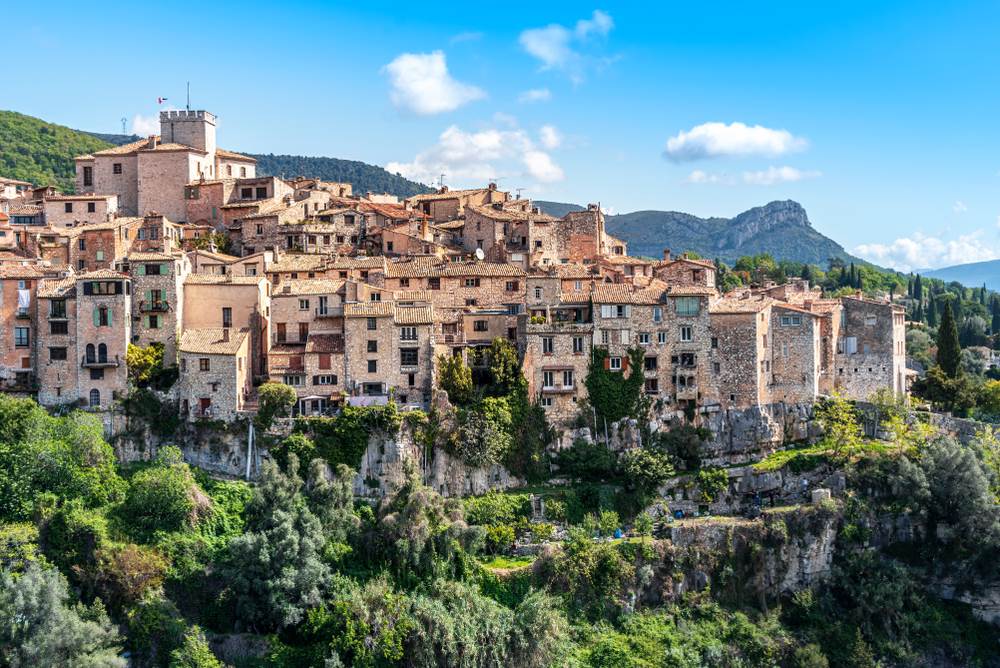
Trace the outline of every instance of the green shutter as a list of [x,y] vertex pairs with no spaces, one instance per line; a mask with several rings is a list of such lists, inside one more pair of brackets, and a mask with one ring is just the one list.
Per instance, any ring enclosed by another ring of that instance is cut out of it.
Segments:
[[147,304],[147,306],[153,302],[152,294],[152,290],[147,290],[145,293],[145,300]]
[[144,276],[145,274],[145,265],[143,264],[138,264],[135,268],[135,275],[140,276]]
[[100,325],[100,319],[99,308],[95,307],[93,310],[93,323],[95,327]]
[[150,317],[151,316],[148,315],[144,316],[144,325],[147,329],[150,328]]
[[112,326],[113,322],[113,313],[111,307],[107,307],[108,321],[108,326]]

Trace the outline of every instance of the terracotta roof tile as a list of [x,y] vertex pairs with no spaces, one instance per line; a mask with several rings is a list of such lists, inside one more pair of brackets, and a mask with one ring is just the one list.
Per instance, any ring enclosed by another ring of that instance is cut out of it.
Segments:
[[207,285],[211,284],[226,285],[257,285],[262,281],[267,281],[263,276],[238,276],[230,274],[189,274],[183,282],[187,285]]
[[344,339],[342,335],[338,334],[310,334],[307,339],[305,350],[306,353],[344,353]]
[[249,329],[245,328],[237,329],[229,329],[228,340],[224,340],[226,331],[221,328],[199,328],[183,330],[179,348],[182,352],[208,354],[234,355],[238,352],[243,342],[249,334]]
[[216,155],[221,158],[229,160],[233,160],[257,163],[256,159],[249,156],[223,149],[217,147],[216,151]]
[[344,309],[344,313],[345,317],[384,317],[393,315],[394,306],[392,302],[385,302],[381,301],[371,302],[358,302],[345,304]]
[[395,310],[395,322],[399,324],[410,325],[433,323],[433,309],[431,305],[419,306],[397,306]]

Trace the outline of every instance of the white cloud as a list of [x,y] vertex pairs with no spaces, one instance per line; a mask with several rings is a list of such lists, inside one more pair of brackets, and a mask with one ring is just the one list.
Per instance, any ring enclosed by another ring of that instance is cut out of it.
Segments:
[[526,103],[541,102],[550,100],[552,96],[551,91],[545,87],[540,89],[532,89],[524,91],[518,96],[518,101],[522,103]]
[[389,75],[392,88],[390,92],[390,97],[394,105],[420,115],[430,115],[454,110],[465,104],[486,97],[486,93],[478,87],[455,80],[448,72],[445,55],[441,50],[423,54],[405,53],[398,56],[383,69]]
[[[559,24],[552,24],[539,28],[526,29],[520,34],[519,41],[523,49],[530,55],[540,61],[542,70],[560,70],[566,72],[575,83],[583,82],[585,70],[594,63],[583,51],[595,37],[607,37],[614,25],[613,20],[608,13],[595,9],[590,18],[579,20],[572,29]],[[607,61],[598,58],[597,64]]]
[[132,133],[141,137],[159,134],[160,128],[158,115],[154,116],[146,117],[140,114],[136,114],[132,119],[131,130]]
[[968,211],[968,207],[964,202],[960,200],[956,200],[953,206],[953,212],[957,214],[964,213]]
[[551,125],[545,125],[541,127],[539,134],[540,136],[540,141],[543,147],[550,150],[559,148],[562,143],[562,137],[557,128]]
[[1000,258],[1000,248],[984,240],[982,229],[972,233],[948,240],[917,233],[911,237],[901,237],[888,244],[863,244],[856,247],[853,252],[868,260],[904,272],[950,266],[960,264],[991,260]]
[[685,183],[698,184],[704,184],[727,183],[732,181],[726,175],[722,174],[709,173],[702,170],[695,169],[684,180]]
[[393,173],[399,173],[408,178],[429,184],[443,174],[451,181],[469,184],[500,178],[531,178],[543,184],[563,180],[564,172],[548,153],[538,146],[524,130],[516,127],[508,129],[494,127],[468,133],[453,124],[442,133],[435,145],[421,152],[410,162],[391,162],[384,168]]
[[717,122],[709,122],[697,126],[687,131],[682,131],[667,140],[664,156],[676,162],[683,162],[724,157],[766,156],[772,157],[806,149],[807,143],[805,139],[794,136],[786,130],[777,130],[758,125],[750,126],[740,122],[728,124]]
[[804,171],[790,166],[770,166],[766,170],[754,171],[745,171],[737,177],[724,172],[718,173],[708,172],[698,169],[693,170],[682,182],[692,184],[718,184],[731,186],[740,184],[758,186],[768,186],[783,183],[788,183],[821,177],[820,171]]
[[796,168],[785,166],[779,167],[771,166],[767,170],[759,171],[751,171],[743,172],[742,179],[745,184],[752,185],[765,185],[765,186],[783,183],[795,182],[820,177],[821,173],[817,171],[802,171]]

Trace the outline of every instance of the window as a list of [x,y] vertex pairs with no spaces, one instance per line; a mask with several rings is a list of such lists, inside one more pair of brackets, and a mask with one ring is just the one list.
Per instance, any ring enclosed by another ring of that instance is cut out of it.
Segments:
[[308,311],[310,307],[310,301],[307,299],[299,299],[299,310],[304,310]]
[[506,292],[516,292],[519,288],[519,281],[507,281],[505,286]]
[[93,408],[100,407],[101,403],[100,391],[96,388],[89,391],[89,406]]
[[380,302],[381,300],[381,293],[377,292],[372,292],[370,295],[370,301],[375,302]]
[[537,299],[541,299],[542,297],[542,288],[540,287],[535,287],[534,290],[534,298]]
[[377,319],[373,317],[369,317],[367,320],[367,331],[375,331],[377,328]]
[[644,371],[655,371],[658,367],[658,358],[654,356],[644,357]]
[[337,385],[337,375],[318,375],[313,377],[313,385]]
[[638,343],[641,345],[650,345],[650,333],[638,333]]
[[400,281],[400,287],[410,287],[410,283],[409,278],[401,278]]
[[96,203],[94,202],[88,202],[87,205],[87,209],[88,213],[95,213],[96,211]]
[[480,287],[480,280],[477,276],[477,278],[464,278],[464,287]]
[[430,277],[428,280],[428,286],[430,290],[440,290],[440,277]]
[[844,352],[847,354],[857,354],[857,337],[846,337],[844,340]]
[[113,174],[119,175],[123,173],[122,167],[122,163],[113,163]]
[[242,177],[246,177],[247,173],[246,167],[241,167],[240,170],[240,176]]
[[258,224],[257,223],[255,232],[257,236],[262,236],[263,234],[263,226],[262,224]]
[[86,242],[85,238],[81,237],[78,241],[78,248],[81,252],[86,250]]
[[553,352],[554,346],[552,337],[543,337],[542,342],[543,354],[551,355]]
[[210,358],[199,358],[199,371],[206,372],[210,371]]
[[410,372],[407,376],[408,385],[411,387],[415,386],[415,374]]
[[93,368],[89,370],[89,375],[91,380],[104,380],[104,368]]
[[67,359],[67,348],[63,347],[49,347],[50,361],[63,361]]
[[801,326],[801,315],[781,315],[780,318],[780,325],[784,327],[791,326]]
[[159,315],[152,314],[147,316],[147,327],[150,329],[158,329],[160,325]]
[[378,344],[377,340],[367,340],[367,352],[372,353],[378,353]]
[[622,357],[611,357],[609,360],[609,366],[610,370],[618,371],[622,369]]
[[93,186],[93,167],[89,166],[83,166],[83,186]]
[[367,360],[367,369],[369,373],[377,373],[377,360]]
[[232,307],[222,307],[222,325],[224,328],[228,328],[232,327]]
[[718,348],[718,338],[716,337],[711,337],[711,348],[716,349]]
[[387,240],[386,243],[386,252],[394,252],[394,242],[392,241]]
[[66,300],[53,300],[50,302],[49,317],[54,318],[66,318]]
[[661,345],[666,343],[666,332],[662,331],[661,331],[657,333],[657,340],[658,344],[662,344]]
[[563,370],[563,388],[572,388],[574,385],[574,376],[572,370]]
[[253,189],[250,187],[242,187],[240,195],[242,199],[252,199],[253,195]]
[[257,187],[256,190],[255,195],[257,199],[263,199],[267,197],[267,187]]
[[646,378],[644,384],[646,394],[657,394],[659,391],[657,378]]
[[630,305],[611,305],[605,304],[601,306],[601,318],[614,319],[629,318],[631,315],[631,309]]
[[692,328],[689,326],[682,326],[680,329],[680,340],[683,342],[688,342],[692,341]]
[[601,330],[601,341],[603,345],[607,345],[609,342],[610,337],[609,332],[608,330]]
[[714,362],[713,365],[713,372],[718,375],[721,371],[721,364],[718,362]]
[[653,322],[662,322],[662,308],[658,306],[653,306]]
[[678,316],[695,316],[699,314],[700,308],[700,300],[696,297],[677,297],[675,300],[675,310]]
[[416,327],[409,326],[405,326],[400,328],[400,339],[403,341],[417,341],[417,332]]
[[691,367],[695,366],[695,353],[682,353],[679,357],[679,362],[681,366],[687,367]]
[[475,320],[473,323],[473,330],[477,332],[484,332],[488,331],[488,321],[484,320]]
[[104,261],[105,258],[103,250],[98,250],[95,255],[96,261]]
[[542,397],[540,402],[542,407],[551,407],[553,404],[553,400],[551,396]]
[[64,209],[65,213],[72,213],[73,211],[73,206],[72,202],[66,202],[64,205]]
[[50,334],[55,335],[63,335],[68,334],[68,322],[64,321],[58,322],[50,322]]
[[400,362],[401,366],[406,367],[417,366],[419,361],[418,349],[414,348],[402,348],[400,351]]
[[865,326],[875,326],[877,322],[877,317],[874,315],[867,315],[865,318]]
[[298,336],[300,342],[304,342],[307,340],[309,333],[309,323],[299,323],[298,328]]
[[543,371],[543,379],[542,383],[543,387],[548,388],[554,387],[554,371]]
[[283,380],[284,384],[295,387],[302,386],[304,383],[304,377],[300,375],[284,375]]
[[583,337],[575,336],[573,339],[573,354],[582,354],[584,351],[584,342]]

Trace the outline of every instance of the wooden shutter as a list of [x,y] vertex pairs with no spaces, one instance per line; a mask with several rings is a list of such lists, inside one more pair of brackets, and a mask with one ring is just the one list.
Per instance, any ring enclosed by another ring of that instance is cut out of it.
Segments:
[[95,327],[100,326],[100,312],[98,307],[94,307],[92,315],[93,315],[93,323]]
[[112,326],[113,322],[113,314],[112,310],[109,306],[107,309],[108,322],[108,326]]
[[135,266],[135,271],[134,273],[138,276],[144,276],[145,274],[145,265],[143,264],[139,264]]

